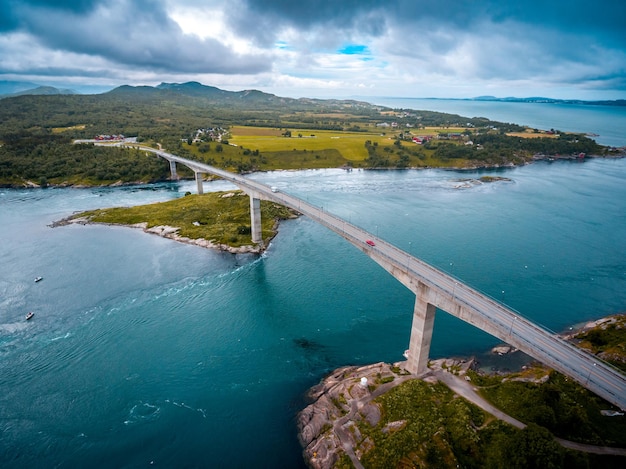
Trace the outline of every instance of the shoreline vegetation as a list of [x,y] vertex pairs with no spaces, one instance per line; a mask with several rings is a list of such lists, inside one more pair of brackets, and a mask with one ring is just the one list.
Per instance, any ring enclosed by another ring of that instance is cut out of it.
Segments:
[[[515,468],[538,467],[623,467],[626,456],[626,418],[623,413],[562,375],[538,363],[525,364],[521,370],[504,373],[483,373],[475,359],[432,359],[426,376],[416,377],[403,370],[403,362],[341,367],[333,371],[306,394],[310,404],[298,414],[297,424],[305,461],[309,467],[317,469],[361,467],[507,467]],[[562,336],[624,370],[626,363],[626,313],[600,319],[570,330]],[[491,353],[502,353],[502,347],[495,347]]]
[[[517,156],[511,160],[503,157],[497,162],[480,160],[476,161],[460,156],[451,157],[438,155],[430,148],[411,148],[411,157],[401,151],[396,162],[390,161],[388,157],[376,162],[378,156],[370,157],[360,160],[347,160],[335,149],[326,149],[315,152],[312,156],[307,156],[307,149],[268,153],[269,157],[276,161],[270,164],[258,164],[253,157],[250,161],[244,161],[240,154],[250,155],[250,149],[231,144],[226,152],[234,154],[218,162],[212,157],[198,157],[198,145],[184,145],[173,153],[240,174],[257,172],[339,168],[349,170],[357,168],[365,171],[438,169],[456,171],[497,170],[532,164],[538,162],[575,161],[581,162],[586,159],[601,158],[621,159],[626,157],[626,147],[608,150],[601,154],[588,154],[584,152],[563,154],[557,153],[536,153],[522,157]],[[79,189],[94,187],[116,187],[131,186],[171,181],[169,174],[169,164],[157,156],[149,156],[139,147],[131,149],[110,146],[104,148],[104,152],[121,152],[123,156],[134,152],[132,159],[115,155],[112,161],[108,161],[108,156],[102,160],[113,166],[120,162],[120,158],[124,158],[121,171],[117,168],[106,174],[89,169],[84,173],[70,171],[60,176],[47,177],[43,176],[17,177],[13,175],[8,179],[0,177],[0,188],[21,189],[61,188],[68,187]],[[178,165],[178,180],[193,180],[194,176],[186,167]],[[84,151],[77,160],[92,159],[89,148],[85,153],[85,147],[99,148],[90,144],[83,143],[78,145]],[[129,174],[126,165],[138,165],[139,173],[132,177],[120,176],[120,172]],[[394,150],[386,145],[382,150],[393,155]],[[452,148],[454,144],[447,144],[450,148],[446,151],[461,152]],[[481,181],[485,183],[490,176],[484,176]],[[414,164],[411,159],[422,160]],[[148,162],[147,169],[140,169]],[[209,176],[204,180],[212,180],[213,176]],[[0,166],[2,163],[2,156],[0,151]]]

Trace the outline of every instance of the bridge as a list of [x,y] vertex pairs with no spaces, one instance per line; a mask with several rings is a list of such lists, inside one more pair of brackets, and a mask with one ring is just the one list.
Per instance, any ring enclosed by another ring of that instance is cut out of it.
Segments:
[[262,244],[260,200],[269,200],[291,208],[316,221],[339,235],[354,245],[375,261],[416,295],[406,367],[412,374],[421,374],[427,370],[436,307],[484,331],[513,346],[539,361],[576,381],[589,390],[622,410],[626,410],[626,376],[617,369],[521,316],[503,304],[463,283],[459,280],[341,218],[298,198],[236,174],[152,148],[132,146],[153,153],[169,161],[172,178],[176,179],[176,163],[182,164],[193,170],[196,176],[198,192],[202,193],[202,174],[206,173],[218,176],[235,184],[250,196],[252,238],[253,242]]

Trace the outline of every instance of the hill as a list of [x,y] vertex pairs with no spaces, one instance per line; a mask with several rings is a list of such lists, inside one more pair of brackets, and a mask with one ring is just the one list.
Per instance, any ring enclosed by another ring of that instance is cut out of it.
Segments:
[[6,95],[11,95],[27,90],[37,88],[39,85],[30,82],[1,80],[0,83],[0,97]]
[[333,109],[348,108],[378,109],[379,107],[365,102],[352,100],[328,100],[304,98],[299,99],[282,97],[256,90],[229,91],[192,81],[184,83],[161,83],[155,87],[123,85],[103,94],[109,97],[118,97],[122,96],[129,99],[150,97],[162,100],[167,102],[173,99],[182,99],[185,104],[200,104],[232,108],[252,110],[258,109],[314,111],[324,107]]
[[51,86],[44,86],[29,82],[11,81],[0,81],[0,99],[8,97],[12,97],[24,95],[43,95],[66,94],[76,94],[75,91],[68,89],[62,89]]
[[13,94],[10,96],[33,95],[56,95],[61,94],[65,95],[70,94],[77,94],[73,90],[65,89],[60,89],[50,86],[38,86],[38,87],[31,89],[24,90]]

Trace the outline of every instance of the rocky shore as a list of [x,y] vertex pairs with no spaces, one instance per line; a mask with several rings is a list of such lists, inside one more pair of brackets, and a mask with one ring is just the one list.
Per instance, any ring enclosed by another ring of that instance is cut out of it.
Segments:
[[[473,359],[442,359],[430,361],[428,371],[419,376],[411,374],[404,369],[405,362],[390,364],[382,362],[364,366],[348,366],[336,369],[308,392],[306,396],[310,404],[297,415],[298,438],[303,450],[303,457],[309,467],[315,469],[329,469],[341,464],[342,459],[349,458],[353,467],[358,468],[363,467],[360,461],[363,455],[374,447],[374,442],[359,429],[377,426],[382,420],[382,409],[374,400],[400,384],[413,380],[420,380],[433,384],[440,382],[449,387],[454,393],[471,401],[496,417],[522,429],[524,424],[501,412],[476,394],[476,389],[466,371],[479,369],[479,364]],[[583,347],[582,338],[587,332],[614,328],[626,330],[626,314],[618,314],[572,327],[560,336]],[[548,381],[550,370],[541,366],[535,366],[520,375],[513,377],[503,376],[503,380],[543,383]],[[519,351],[505,343],[491,349],[490,353],[495,356],[510,356]],[[406,421],[399,420],[387,423],[382,433],[390,433],[401,430],[406,426]],[[561,445],[588,452],[597,452],[597,447],[587,447],[559,439]],[[623,361],[625,354],[594,352],[601,358]],[[617,454],[626,455],[626,450],[620,449]],[[528,369],[525,364],[521,370]],[[497,371],[491,374],[501,374]]]
[[90,224],[94,224],[114,226],[122,226],[132,228],[140,229],[146,233],[156,235],[179,242],[198,246],[209,249],[229,252],[235,254],[250,253],[259,254],[264,250],[264,246],[260,245],[250,245],[235,247],[215,242],[201,238],[197,239],[193,239],[178,235],[179,228],[165,225],[152,227],[148,228],[147,223],[139,223],[131,225],[124,225],[107,223],[95,222],[85,217],[68,217],[50,224],[51,228],[73,224],[85,225]]
[[[411,374],[404,369],[404,361],[391,364],[381,362],[364,366],[350,366],[337,369],[317,385],[309,390],[307,397],[312,403],[297,415],[298,438],[303,448],[304,461],[313,469],[332,469],[343,456],[349,457],[354,467],[358,468],[362,467],[360,460],[364,453],[373,446],[373,442],[362,435],[358,427],[358,423],[365,422],[370,426],[375,426],[381,421],[381,409],[373,400],[408,380],[421,379],[432,384],[440,380],[435,374],[445,369],[452,369],[463,376],[474,362],[461,359],[443,359],[430,362],[429,372],[419,376]],[[406,422],[396,421],[388,424],[383,432],[392,432],[403,428]]]
[[[357,449],[357,439],[362,439],[355,422],[364,419],[371,425],[376,425],[380,419],[380,409],[371,400],[399,383],[415,377],[397,367],[384,363],[379,363],[371,365],[358,367],[346,367],[337,369],[309,391],[308,397],[313,402],[297,415],[297,424],[299,432],[298,438],[304,450],[304,459],[312,469],[333,468],[341,456],[346,454],[354,461],[359,461],[361,454]],[[378,387],[375,383],[387,380],[392,380]]]

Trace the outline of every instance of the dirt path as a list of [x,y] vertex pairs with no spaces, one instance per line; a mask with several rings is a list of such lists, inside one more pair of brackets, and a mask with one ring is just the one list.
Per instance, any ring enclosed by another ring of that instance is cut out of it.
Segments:
[[[496,408],[477,393],[473,385],[469,382],[458,376],[442,370],[433,371],[433,375],[440,381],[448,386],[452,391],[476,405],[487,412],[519,429],[524,429],[526,425]],[[626,448],[620,448],[583,444],[555,437],[555,440],[565,448],[593,454],[606,455],[626,456]]]

